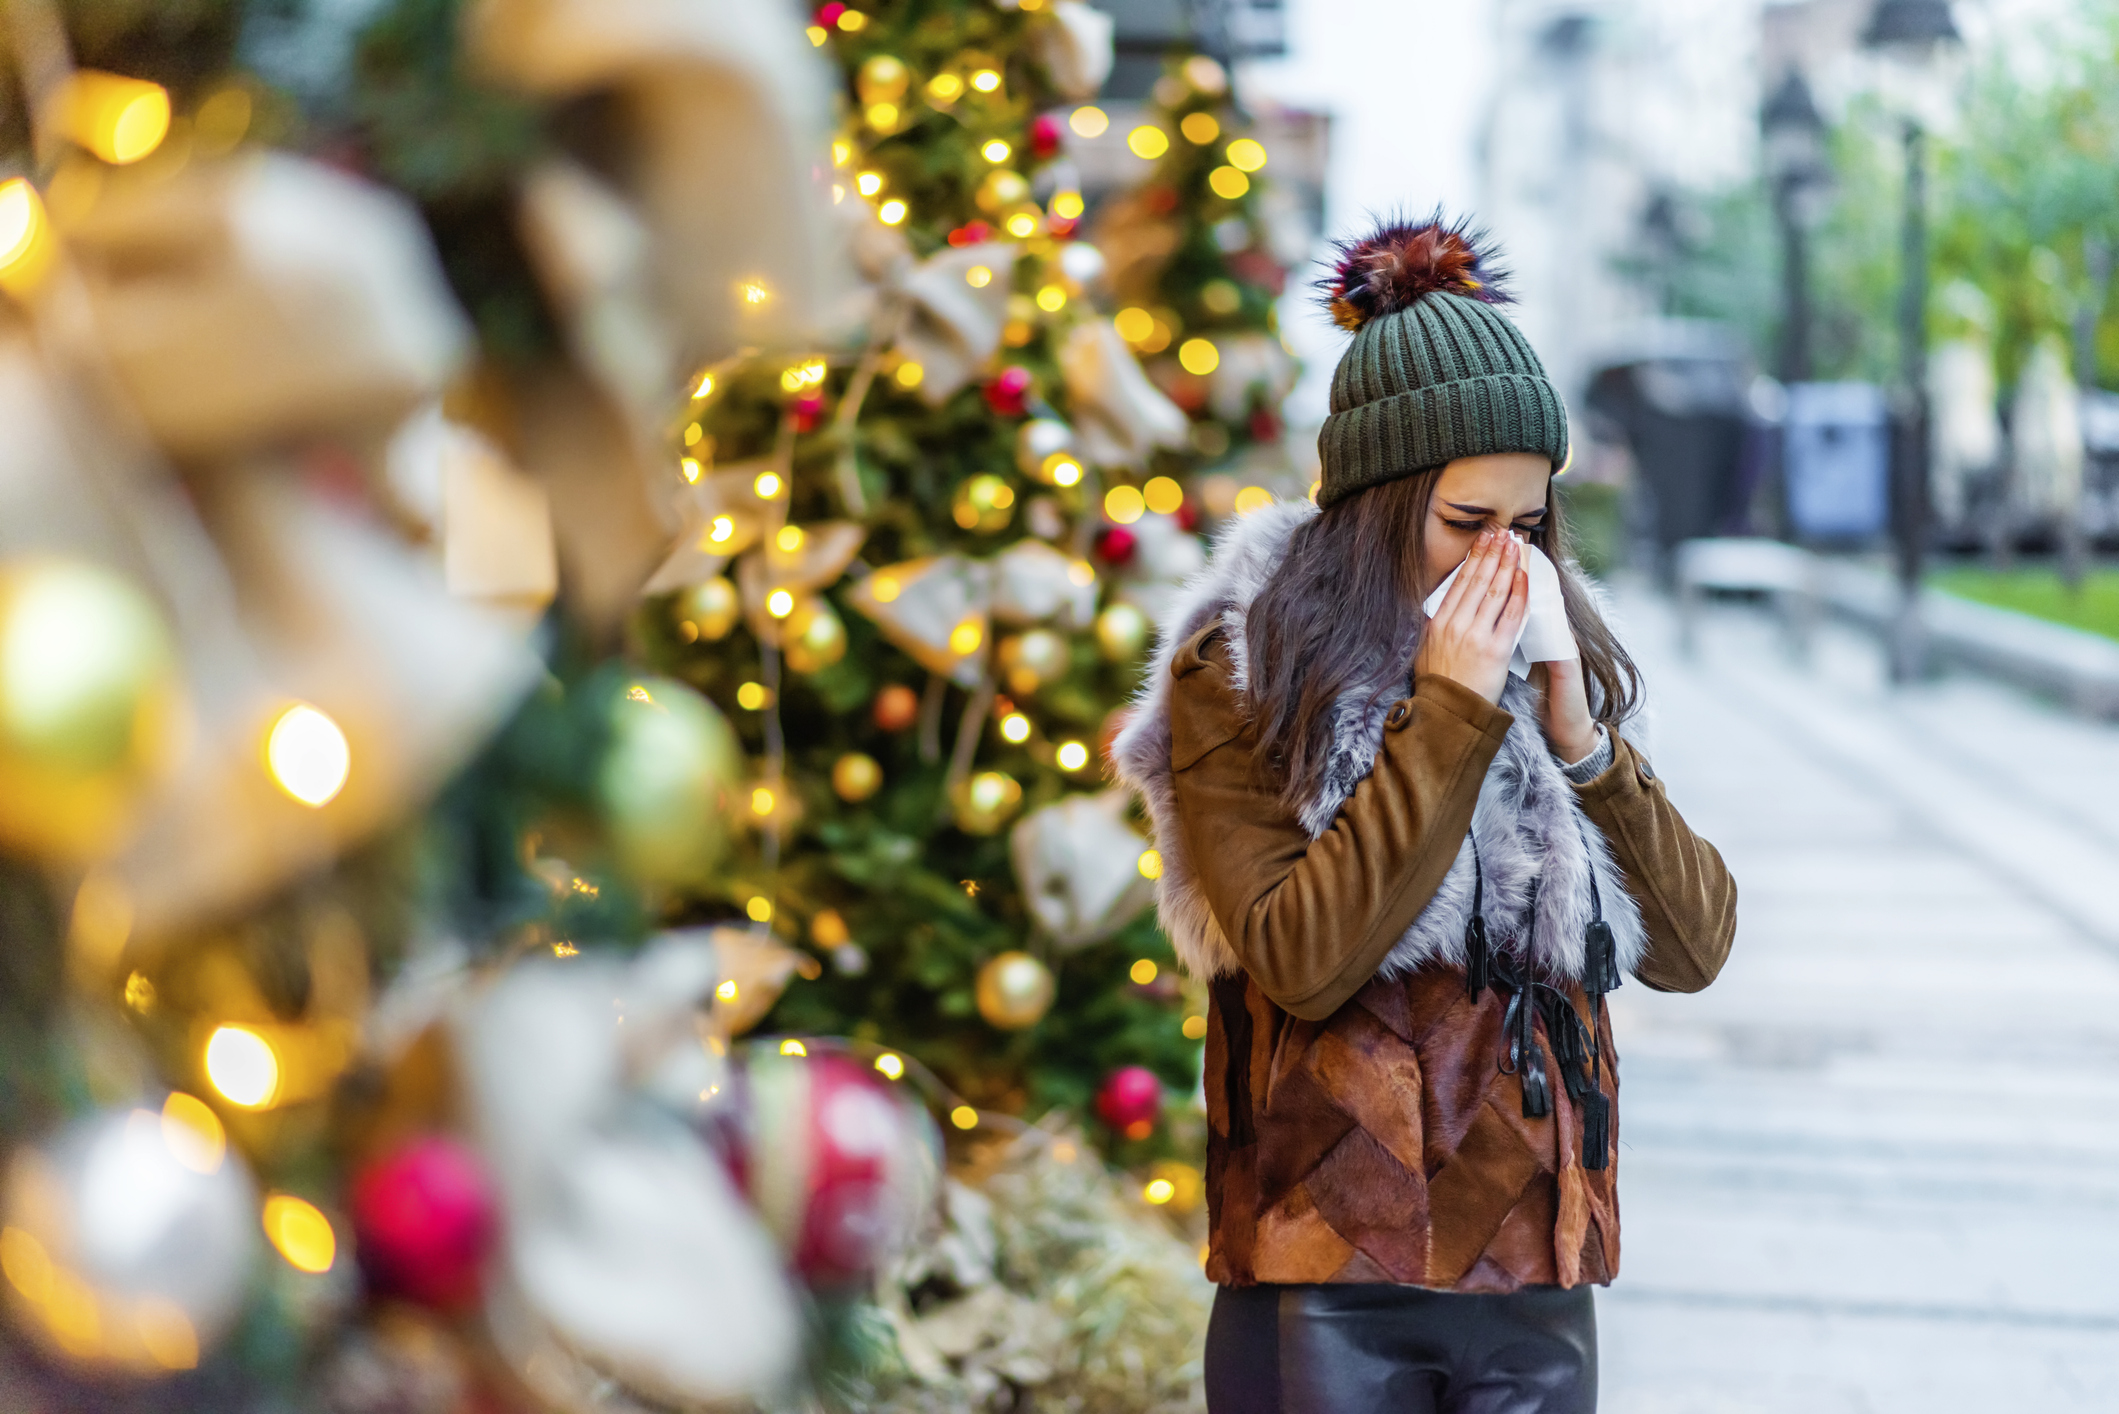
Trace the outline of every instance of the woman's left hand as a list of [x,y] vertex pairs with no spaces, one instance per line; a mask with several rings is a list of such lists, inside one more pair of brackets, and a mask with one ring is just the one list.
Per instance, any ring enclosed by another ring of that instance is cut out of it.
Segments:
[[1574,763],[1586,759],[1598,746],[1596,724],[1589,710],[1581,662],[1577,659],[1535,663],[1531,671],[1531,683],[1542,692],[1542,726],[1551,750],[1565,763]]

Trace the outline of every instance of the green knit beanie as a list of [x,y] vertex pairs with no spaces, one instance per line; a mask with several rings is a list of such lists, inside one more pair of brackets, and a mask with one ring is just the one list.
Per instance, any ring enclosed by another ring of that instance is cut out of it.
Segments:
[[1508,299],[1470,231],[1437,218],[1420,224],[1389,224],[1367,239],[1342,245],[1335,275],[1323,283],[1334,320],[1355,335],[1333,374],[1330,413],[1319,436],[1323,480],[1316,501],[1323,508],[1366,488],[1444,465],[1459,457],[1512,452],[1543,454],[1557,471],[1568,458],[1566,407],[1525,338],[1496,306]]

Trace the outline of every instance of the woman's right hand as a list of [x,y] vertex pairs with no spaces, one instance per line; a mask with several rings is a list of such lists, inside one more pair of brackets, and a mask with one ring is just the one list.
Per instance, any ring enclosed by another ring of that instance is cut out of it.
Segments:
[[1414,666],[1415,674],[1441,674],[1498,705],[1528,603],[1528,578],[1521,566],[1521,546],[1513,535],[1488,529],[1479,536],[1435,615],[1424,626]]

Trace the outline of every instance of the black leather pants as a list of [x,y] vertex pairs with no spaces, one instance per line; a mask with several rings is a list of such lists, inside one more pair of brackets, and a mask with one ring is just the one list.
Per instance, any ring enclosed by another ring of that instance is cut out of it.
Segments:
[[1595,1414],[1597,1386],[1595,1312],[1590,1288],[1532,1287],[1508,1295],[1469,1295],[1390,1285],[1332,1284],[1221,1288],[1216,1297],[1206,1342],[1205,1381],[1209,1414]]

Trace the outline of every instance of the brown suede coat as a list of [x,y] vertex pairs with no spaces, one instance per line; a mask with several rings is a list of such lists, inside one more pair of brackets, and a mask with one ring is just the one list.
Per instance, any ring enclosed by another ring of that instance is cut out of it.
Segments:
[[[1172,759],[1178,816],[1209,905],[1244,969],[1212,983],[1205,1065],[1211,1234],[1207,1273],[1217,1283],[1389,1282],[1476,1292],[1608,1281],[1618,1272],[1616,1053],[1603,1018],[1603,1084],[1614,1105],[1607,1167],[1581,1167],[1579,1119],[1555,1076],[1552,1115],[1524,1119],[1519,1079],[1498,1069],[1505,999],[1491,990],[1470,1001],[1462,969],[1434,965],[1393,981],[1373,975],[1435,891],[1466,834],[1483,779],[1513,717],[1449,679],[1423,675],[1390,715],[1372,772],[1316,841],[1251,775],[1256,741],[1215,628],[1204,629],[1173,658]],[[1613,766],[1577,791],[1586,814],[1608,839],[1647,928],[1648,950],[1635,976],[1657,990],[1698,991],[1715,979],[1734,937],[1736,889],[1717,852],[1684,824],[1648,763],[1630,743],[1615,739]],[[1586,1019],[1588,1000],[1575,988],[1571,999]]]

